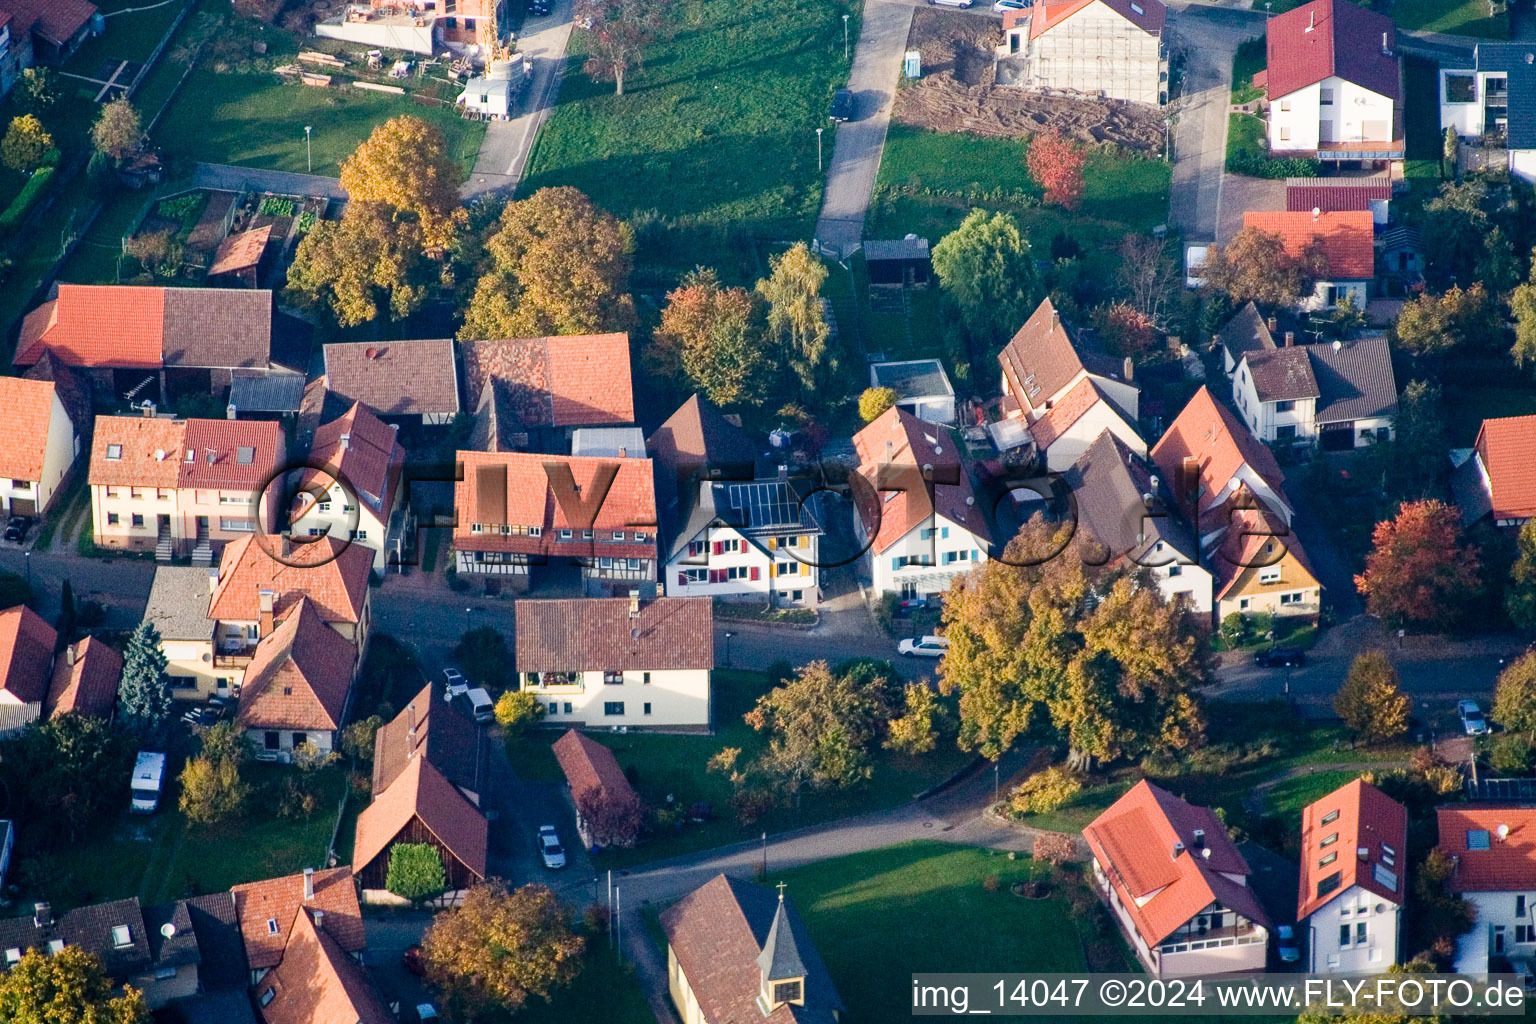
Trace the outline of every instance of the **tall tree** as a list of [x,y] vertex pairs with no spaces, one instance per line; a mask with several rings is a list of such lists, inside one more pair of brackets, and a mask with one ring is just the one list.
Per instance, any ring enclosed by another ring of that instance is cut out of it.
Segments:
[[126,985],[121,996],[113,996],[113,984],[96,955],[76,945],[67,944],[56,952],[45,953],[31,948],[0,977],[0,1019],[11,1024],[151,1024],[151,1013],[141,991]]
[[428,843],[396,843],[390,850],[385,886],[386,890],[417,907],[443,893],[448,886],[442,859],[437,849]]
[[858,403],[858,409],[861,420],[866,423],[872,422],[896,404],[899,396],[895,389],[887,387],[871,387],[861,393]]
[[1427,629],[1447,626],[1456,620],[1461,610],[1481,591],[1480,560],[1476,549],[1463,541],[1458,510],[1436,499],[1403,503],[1396,517],[1378,523],[1373,532],[1373,548],[1367,558],[1365,572],[1355,577],[1357,590],[1367,597],[1367,610],[1394,626]]
[[146,741],[159,737],[172,714],[173,704],[166,672],[167,660],[162,648],[160,635],[152,622],[146,618],[131,634],[124,648],[124,666],[118,692],[118,714],[122,724]]
[[365,718],[351,722],[343,729],[341,741],[343,752],[352,759],[354,764],[371,764],[374,757],[378,730],[384,725],[384,720],[378,713]]
[[504,882],[493,880],[471,887],[458,907],[439,913],[421,940],[429,980],[442,991],[456,1017],[474,1017],[493,1009],[515,1013],[532,994],[545,998],[558,987],[568,985],[581,970],[585,940],[571,931],[568,911],[547,887],[531,884],[509,892]]
[[53,146],[52,136],[35,115],[27,114],[13,118],[0,144],[0,158],[9,169],[21,174],[29,174],[40,167],[46,154]]
[[578,0],[575,12],[577,22],[585,27],[587,54],[583,69],[590,77],[614,81],[617,95],[623,96],[627,73],[640,68],[645,50],[656,40],[662,26],[663,5],[656,0]]
[[760,697],[754,709],[745,716],[746,723],[770,737],[768,749],[759,757],[756,767],[780,787],[780,791],[798,798],[804,788],[844,788],[868,779],[872,772],[868,748],[889,719],[889,681],[882,676],[852,672],[834,673],[825,661],[813,661],[799,670],[795,677]]
[[783,253],[770,259],[771,277],[757,281],[756,292],[769,306],[767,318],[769,334],[807,391],[819,391],[835,376],[839,362],[830,347],[830,328],[823,315],[820,292],[828,273],[827,268],[805,242],[797,242]]
[[763,324],[758,301],[745,288],[723,288],[714,269],[699,267],[685,274],[679,286],[667,295],[668,302],[646,354],[648,363],[662,374],[683,377],[691,386],[702,390],[715,405],[754,404],[762,400],[774,369],[763,342]]
[[577,188],[542,188],[527,199],[507,203],[484,242],[485,256],[460,335],[462,339],[527,337],[629,330],[635,323],[634,305],[628,291],[634,241],[627,227],[597,207]]
[[544,714],[544,705],[531,690],[506,690],[498,697],[494,706],[494,716],[497,724],[501,726],[507,736],[520,736]]
[[1454,350],[1483,347],[1490,337],[1497,338],[1503,334],[1502,317],[1498,307],[1480,282],[1466,289],[1454,286],[1440,295],[1423,294],[1405,303],[1393,328],[1396,341],[1403,349],[1417,356],[1438,356]]
[[58,99],[55,74],[50,68],[38,66],[23,70],[17,84],[15,96],[19,107],[26,113],[42,114],[54,105]]
[[454,651],[454,656],[472,684],[486,687],[494,692],[505,688],[511,679],[511,656],[505,636],[491,625],[470,630],[463,634]]
[[24,818],[72,842],[107,813],[119,810],[126,798],[134,754],[134,739],[97,717],[67,713],[33,724],[0,747],[0,760],[9,774],[11,794],[19,799]]
[[1334,697],[1333,707],[1349,729],[1368,742],[1379,742],[1400,737],[1408,731],[1412,702],[1401,690],[1397,671],[1383,651],[1371,650],[1355,656],[1345,681]]
[[1493,717],[1509,732],[1523,734],[1528,742],[1536,742],[1536,655],[1528,653],[1505,667],[1498,677],[1492,710]]
[[1443,182],[1439,194],[1425,204],[1424,237],[1434,239],[1434,244],[1426,248],[1426,275],[1433,287],[1442,288],[1455,284],[1468,284],[1474,281],[1477,262],[1484,254],[1484,241],[1492,225],[1488,209],[1493,201],[1488,187],[1483,181],[1470,179],[1463,182]]
[[1225,247],[1210,246],[1201,274],[1209,288],[1226,293],[1236,305],[1252,300],[1262,306],[1275,307],[1289,304],[1312,291],[1317,280],[1326,276],[1329,270],[1328,258],[1320,239],[1313,239],[1297,255],[1288,252],[1281,235],[1250,226],[1240,230]]
[[448,147],[438,127],[415,116],[401,115],[377,127],[340,168],[340,183],[349,195],[349,203],[376,204],[387,209],[394,220],[409,220],[418,225],[424,246],[434,249],[445,248],[453,242],[457,228],[468,219],[457,192],[461,175],[459,165],[448,156]]
[[1393,465],[1394,493],[1407,498],[1421,498],[1430,493],[1437,479],[1445,448],[1443,415],[1441,409],[1441,389],[1435,380],[1413,380],[1406,385],[1399,401],[1397,414],[1393,419],[1394,439],[1391,455]]
[[1100,308],[1095,314],[1095,326],[1112,354],[1120,356],[1139,356],[1151,347],[1157,340],[1157,327],[1153,318],[1126,302],[1116,302]]
[[433,265],[423,254],[424,245],[419,223],[394,219],[388,207],[381,204],[351,201],[340,221],[319,221],[298,244],[287,277],[286,299],[305,308],[327,308],[342,327],[354,327],[378,318],[381,305],[387,307],[393,319],[403,319],[421,308],[435,279]]
[[1127,234],[1122,239],[1118,248],[1117,282],[1130,305],[1160,327],[1164,325],[1168,306],[1173,296],[1177,295],[1182,285],[1178,264],[1169,251],[1168,241],[1148,235]]
[[599,787],[592,787],[583,791],[576,799],[576,809],[595,843],[604,847],[631,848],[637,843],[650,816],[650,809],[640,797],[632,791],[619,794],[611,794]]
[[1516,366],[1523,369],[1528,364],[1536,363],[1536,250],[1533,249],[1530,275],[1527,281],[1516,286],[1509,299],[1515,327],[1515,343],[1510,351]]
[[144,134],[139,115],[127,99],[120,97],[102,106],[91,130],[92,143],[96,151],[119,163],[137,149],[143,140]]
[[891,719],[884,747],[910,755],[926,754],[935,748],[939,734],[944,728],[949,717],[948,710],[937,698],[930,682],[926,678],[905,685],[904,706],[900,716]]
[[1505,609],[1513,624],[1520,629],[1536,628],[1536,518],[1528,521],[1520,528],[1517,543],[1517,556],[1510,570],[1510,580],[1505,589]]
[[1495,295],[1502,295],[1518,284],[1519,274],[1513,245],[1504,227],[1496,225],[1490,229],[1484,240],[1483,251],[1479,254],[1475,267],[1476,279]]
[[955,302],[966,330],[978,344],[991,348],[999,347],[1024,323],[1039,304],[1044,294],[1031,249],[1017,221],[1010,215],[973,209],[956,229],[939,241],[932,251],[932,264],[946,294]]
[[241,728],[235,722],[225,721],[201,730],[201,746],[199,754],[188,759],[179,778],[180,787],[179,808],[192,822],[208,824],[239,816],[244,811],[251,793],[251,786],[241,773],[248,756],[248,748]]
[[1086,150],[1083,145],[1055,129],[1035,133],[1031,136],[1026,158],[1027,167],[1031,176],[1044,191],[1044,203],[1060,206],[1068,210],[1076,210],[1081,204],[1084,192],[1084,169],[1086,162]]

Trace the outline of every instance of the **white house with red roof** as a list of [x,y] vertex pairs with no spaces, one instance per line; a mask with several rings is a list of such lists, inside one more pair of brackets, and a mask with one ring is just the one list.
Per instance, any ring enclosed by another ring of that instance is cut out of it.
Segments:
[[[1168,13],[1160,0],[1037,0],[1029,8],[1004,14],[1004,38],[998,50],[1007,82],[1029,88],[1082,93],[1096,97],[1157,105],[1167,102],[1167,51],[1162,39]],[[1015,74],[1008,74],[1010,64],[1018,68]]]
[[1395,27],[1392,19],[1345,0],[1315,0],[1269,19],[1266,28],[1267,68],[1254,83],[1267,89],[1269,109],[1269,149],[1275,155],[1315,157],[1322,160],[1385,161],[1404,157],[1402,64],[1395,50]]
[[1370,784],[1357,778],[1307,806],[1302,812],[1301,849],[1297,918],[1303,925],[1309,973],[1380,973],[1398,963],[1402,928],[1402,909],[1407,895],[1407,812],[1404,806]]
[[399,502],[403,489],[400,485],[405,456],[396,428],[385,424],[365,404],[355,401],[344,415],[317,428],[290,516],[289,532],[300,539],[330,536],[371,549],[375,570],[382,570],[393,551],[385,551],[389,521]]
[[0,421],[0,511],[7,515],[38,515],[47,510],[78,455],[80,442],[76,427],[60,397],[55,382],[6,377],[0,379],[0,407],[6,411]]
[[[1530,977],[1536,954],[1536,808],[1456,804],[1437,808],[1439,847],[1456,865],[1446,887],[1470,903],[1476,912],[1472,928],[1458,938],[1454,966],[1455,972],[1480,974],[1508,970]],[[1497,963],[1501,958],[1510,961],[1510,967]]]
[[1451,480],[1452,491],[1465,524],[1470,525],[1488,516],[1499,527],[1519,527],[1536,515],[1536,415],[1487,419],[1483,421],[1472,450],[1453,453],[1454,469]]
[[1313,293],[1299,300],[1298,305],[1304,310],[1321,310],[1335,308],[1345,295],[1351,295],[1357,309],[1364,309],[1369,297],[1370,285],[1375,275],[1375,240],[1373,218],[1369,211],[1305,212],[1275,211],[1249,211],[1244,214],[1244,228],[1254,227],[1268,234],[1278,235],[1287,254],[1297,258],[1316,241],[1327,259],[1327,272],[1315,282]]
[[1092,854],[1094,882],[1141,961],[1154,976],[1166,977],[1264,970],[1271,921],[1248,881],[1251,870],[1212,809],[1191,805],[1143,779],[1085,828],[1083,834]]
[[852,438],[860,464],[858,472],[873,493],[869,502],[860,501],[854,525],[860,541],[865,544],[869,572],[876,594],[895,593],[908,600],[943,593],[953,579],[989,558],[993,532],[983,508],[978,504],[956,436],[944,427],[922,421],[893,406]]

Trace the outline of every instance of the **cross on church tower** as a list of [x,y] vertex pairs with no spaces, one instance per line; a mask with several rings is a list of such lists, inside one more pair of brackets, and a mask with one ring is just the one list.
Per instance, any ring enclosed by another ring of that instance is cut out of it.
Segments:
[[784,894],[784,890],[787,884],[781,881],[777,885],[779,900],[782,904]]

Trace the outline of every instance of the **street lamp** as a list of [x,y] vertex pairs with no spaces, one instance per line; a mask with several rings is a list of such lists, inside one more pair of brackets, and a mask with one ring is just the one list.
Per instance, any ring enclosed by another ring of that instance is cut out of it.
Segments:
[[466,633],[471,629],[471,621],[472,607],[466,607],[465,611],[466,619]]
[[312,159],[311,140],[312,126],[306,125],[304,128],[306,135],[306,147],[307,169],[312,174]]
[[24,552],[24,558],[26,569],[26,576],[29,587],[31,582],[30,561],[31,550]]
[[842,17],[845,33],[845,61],[849,59],[849,14],[845,13]]
[[727,630],[724,634],[726,642],[725,663],[725,667],[731,668],[731,657],[730,642],[735,633]]
[[1000,762],[994,762],[994,805],[999,801],[1000,791]]
[[822,135],[824,130],[821,126],[816,129],[818,152],[818,174],[822,171],[823,167],[822,152]]

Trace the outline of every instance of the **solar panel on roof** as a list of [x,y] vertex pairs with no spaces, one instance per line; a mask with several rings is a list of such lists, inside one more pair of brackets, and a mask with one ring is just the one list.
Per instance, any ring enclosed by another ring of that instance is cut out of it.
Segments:
[[750,484],[734,484],[727,487],[729,507],[742,513],[748,526],[752,528],[774,528],[799,525],[801,521],[799,501],[785,482],[770,481]]

